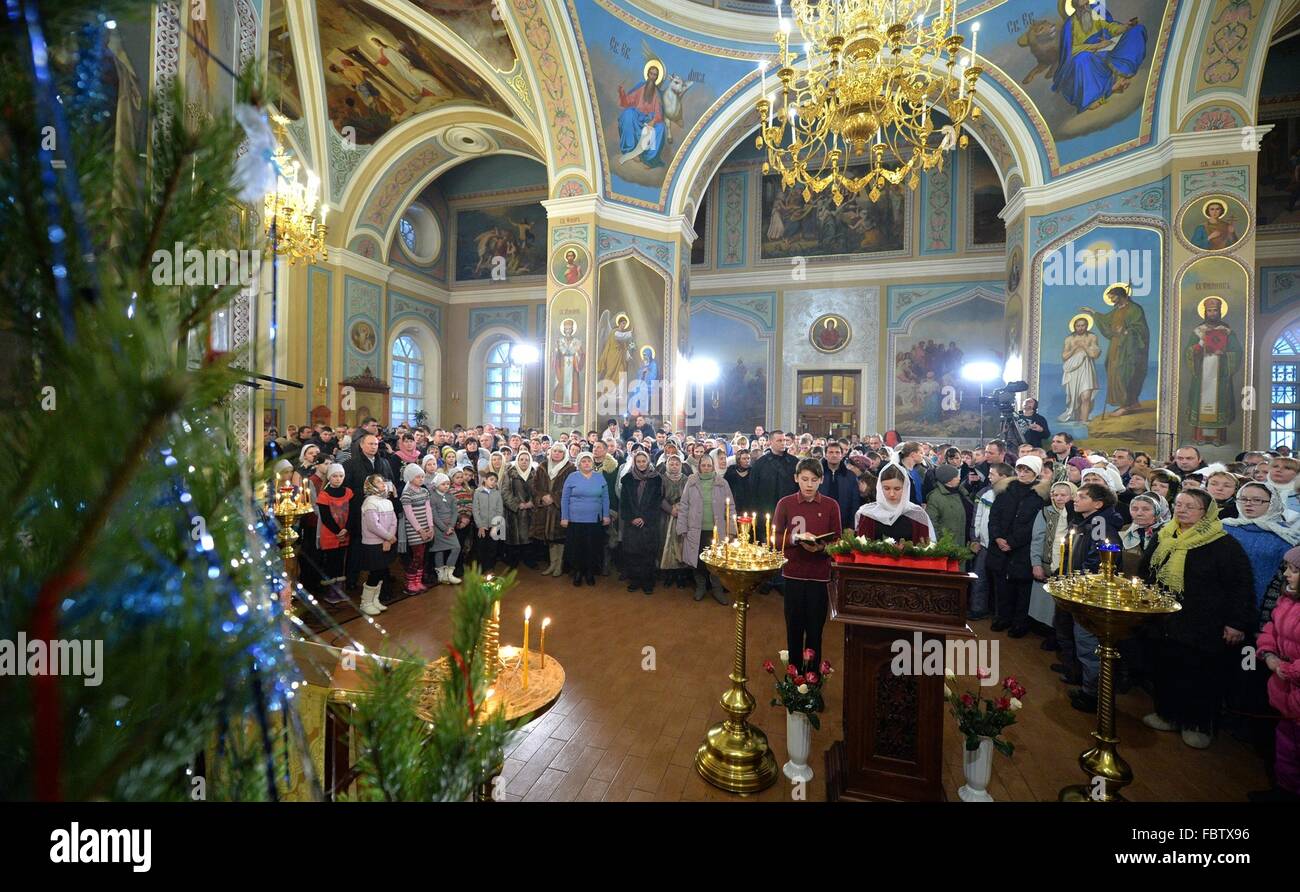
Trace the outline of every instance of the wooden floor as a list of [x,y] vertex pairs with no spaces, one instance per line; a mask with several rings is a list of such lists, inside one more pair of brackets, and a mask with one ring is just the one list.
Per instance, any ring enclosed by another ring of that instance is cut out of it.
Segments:
[[[688,590],[658,588],[652,596],[629,592],[612,577],[598,577],[595,587],[574,588],[568,578],[553,579],[521,568],[519,585],[504,597],[501,643],[521,643],[524,605],[532,604],[535,617],[552,617],[546,649],[563,663],[567,674],[566,690],[551,711],[525,728],[508,747],[504,773],[507,800],[693,801],[782,800],[792,795],[785,778],[761,794],[743,798],[711,787],[695,773],[692,760],[708,726],[723,717],[717,700],[728,684],[735,614],[710,598],[694,603]],[[1018,640],[1000,638],[1000,673],[1014,674],[1029,691],[1017,724],[1007,731],[1017,750],[1013,759],[995,756],[991,793],[996,800],[1052,801],[1062,786],[1085,781],[1076,756],[1089,745],[1094,718],[1071,708],[1065,688],[1047,668],[1056,655],[1039,649],[1040,638],[1033,636]],[[1263,764],[1247,745],[1222,732],[1207,751],[1185,747],[1177,734],[1150,731],[1139,719],[1151,709],[1148,695],[1137,690],[1119,698],[1120,751],[1133,767],[1135,782],[1125,793],[1134,801],[1243,801],[1245,792],[1268,787]],[[772,686],[760,663],[784,646],[784,621],[779,594],[755,595],[748,626],[750,689],[759,704],[751,720],[766,732],[780,764],[785,760],[785,710],[769,705]],[[385,631],[401,645],[425,657],[438,653],[448,633],[453,588],[444,585],[395,604],[379,618]],[[827,688],[827,710],[813,739],[812,765],[817,775],[805,791],[812,802],[825,799],[823,751],[841,735],[841,680],[833,677]],[[946,725],[944,782],[950,800],[962,782],[962,742],[951,721]],[[380,633],[367,620],[348,621],[344,630],[371,649],[380,644]],[[826,657],[838,667],[842,662],[842,629],[831,621],[826,628]],[[980,637],[990,636],[988,621],[971,623]]]

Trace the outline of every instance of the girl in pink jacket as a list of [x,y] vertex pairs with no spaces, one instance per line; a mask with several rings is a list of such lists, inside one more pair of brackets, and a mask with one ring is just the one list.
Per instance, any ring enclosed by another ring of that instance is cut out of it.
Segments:
[[1272,674],[1268,681],[1269,703],[1281,714],[1276,731],[1275,784],[1282,793],[1300,797],[1300,545],[1287,551],[1284,557],[1285,588],[1257,640],[1257,654]]

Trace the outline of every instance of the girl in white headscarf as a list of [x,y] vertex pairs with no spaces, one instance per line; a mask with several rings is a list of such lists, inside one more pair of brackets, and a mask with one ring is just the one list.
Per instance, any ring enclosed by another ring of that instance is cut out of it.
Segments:
[[913,503],[910,498],[911,478],[907,471],[892,461],[882,469],[877,481],[876,500],[861,506],[855,517],[855,534],[874,540],[888,538],[922,543],[936,540],[936,535],[929,516],[922,507]]

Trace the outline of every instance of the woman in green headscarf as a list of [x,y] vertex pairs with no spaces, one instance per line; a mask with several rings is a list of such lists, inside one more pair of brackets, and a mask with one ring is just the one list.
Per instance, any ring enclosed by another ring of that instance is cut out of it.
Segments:
[[1245,631],[1257,627],[1251,563],[1238,541],[1224,532],[1213,498],[1205,490],[1183,490],[1174,501],[1173,520],[1161,527],[1140,566],[1141,576],[1175,593],[1183,609],[1164,618],[1154,630],[1153,674],[1155,710],[1142,719],[1147,726],[1164,731],[1180,730],[1185,744],[1199,749],[1208,748],[1227,681],[1225,655],[1241,647]]

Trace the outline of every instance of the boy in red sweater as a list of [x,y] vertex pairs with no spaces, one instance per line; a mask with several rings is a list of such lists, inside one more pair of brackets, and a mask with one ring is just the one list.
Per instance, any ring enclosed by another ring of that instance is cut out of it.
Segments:
[[[839,504],[819,491],[823,475],[822,463],[814,459],[803,459],[796,465],[795,480],[799,491],[778,501],[773,521],[773,539],[784,544],[784,554],[788,561],[781,572],[785,581],[784,602],[789,662],[798,666],[806,649],[813,652],[812,660],[803,662],[803,669],[820,666],[822,633],[828,610],[827,584],[830,578],[830,559],[825,550],[825,545],[841,533]],[[813,537],[826,537],[830,533],[830,537],[815,542]]]

